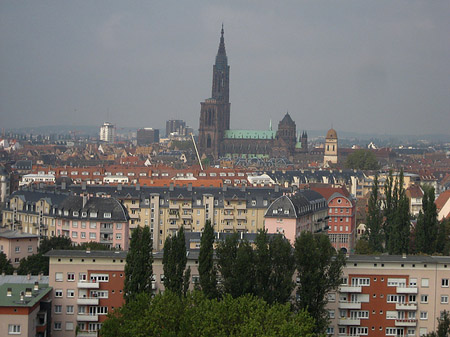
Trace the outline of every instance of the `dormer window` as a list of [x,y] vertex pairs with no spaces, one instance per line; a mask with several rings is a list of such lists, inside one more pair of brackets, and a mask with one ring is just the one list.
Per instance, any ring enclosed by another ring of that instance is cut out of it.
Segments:
[[111,218],[111,213],[104,213],[104,218]]
[[278,214],[278,211],[275,209],[273,209],[273,214]]
[[91,218],[96,218],[97,216],[97,212],[91,212],[90,215]]
[[285,210],[284,213],[284,214],[289,215],[289,210]]
[[64,211],[64,216],[68,216],[69,215],[69,211],[67,210]]
[[87,217],[87,212],[82,212],[82,217]]
[[79,212],[78,211],[74,211],[73,214],[73,216],[77,216],[75,217],[79,216]]

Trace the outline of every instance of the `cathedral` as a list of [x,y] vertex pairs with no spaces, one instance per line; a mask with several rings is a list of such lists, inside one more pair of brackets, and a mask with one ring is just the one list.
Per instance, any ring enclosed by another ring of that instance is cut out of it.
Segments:
[[307,133],[303,132],[301,136],[297,138],[296,125],[288,113],[284,117],[279,123],[277,131],[272,130],[271,122],[268,130],[230,130],[230,103],[229,96],[230,68],[225,50],[224,31],[222,26],[220,41],[218,50],[213,68],[212,96],[201,103],[199,130],[199,150],[201,155],[214,159],[225,158],[270,158],[279,157],[291,159],[297,154],[308,154]]

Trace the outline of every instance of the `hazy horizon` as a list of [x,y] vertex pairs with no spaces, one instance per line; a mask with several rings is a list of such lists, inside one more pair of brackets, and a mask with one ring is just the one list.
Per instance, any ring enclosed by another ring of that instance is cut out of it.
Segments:
[[267,129],[271,119],[274,129],[288,110],[299,130],[326,130],[332,125],[337,131],[386,135],[449,135],[450,114],[450,2],[398,1],[350,1],[338,2],[318,0],[314,1],[258,2],[159,2],[86,1],[72,2],[50,1],[28,2],[5,1],[0,4],[0,124],[6,128],[13,128],[54,125],[99,125],[108,121],[125,128],[135,126],[161,128],[167,119],[183,119],[196,130],[198,126],[200,102],[211,96],[212,67],[217,50],[222,21],[225,27],[225,42],[230,68],[231,127],[235,129]]

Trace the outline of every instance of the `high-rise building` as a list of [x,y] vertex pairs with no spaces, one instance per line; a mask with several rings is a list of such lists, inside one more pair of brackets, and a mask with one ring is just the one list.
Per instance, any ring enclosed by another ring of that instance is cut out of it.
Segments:
[[185,121],[181,120],[169,120],[167,121],[166,122],[166,137],[169,137],[170,134],[176,132],[180,133],[180,130],[183,130],[186,126],[186,125]]
[[112,143],[114,142],[115,138],[116,130],[115,125],[111,124],[113,123],[106,122],[101,126],[100,131],[100,140],[105,142]]
[[148,128],[137,129],[137,145],[140,146],[147,145],[155,143],[159,143],[159,131],[158,129]]

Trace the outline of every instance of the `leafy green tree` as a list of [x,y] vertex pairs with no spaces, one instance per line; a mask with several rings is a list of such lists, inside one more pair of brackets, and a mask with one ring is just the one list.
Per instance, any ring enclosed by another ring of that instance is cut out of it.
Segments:
[[371,193],[368,202],[368,210],[365,235],[371,252],[382,252],[383,250],[382,218],[381,215],[381,202],[378,194],[379,190],[378,175],[375,175]]
[[255,294],[264,299],[268,304],[276,303],[285,303],[289,301],[294,285],[292,278],[295,270],[295,264],[292,247],[289,242],[281,235],[276,235],[268,236],[267,231],[261,230],[256,237],[255,262]]
[[163,264],[164,276],[164,283],[165,289],[174,292],[180,296],[183,292],[184,276],[186,269],[187,259],[185,242],[184,227],[182,226],[175,237],[167,237],[164,246]]
[[336,253],[327,236],[323,234],[315,235],[309,232],[302,232],[295,242],[295,261],[298,274],[297,303],[297,308],[301,310],[307,310],[317,323],[315,332],[319,333],[323,333],[328,325],[328,313],[326,309],[327,301],[327,293],[336,289],[341,284],[342,271],[345,264],[345,257],[343,253]]
[[217,271],[213,261],[214,255],[214,230],[210,220],[207,220],[202,234],[200,246],[199,259],[199,281],[201,289],[207,298],[211,299],[218,297],[217,284]]
[[391,227],[389,231],[388,248],[389,254],[401,254],[409,252],[410,238],[410,225],[409,202],[404,189],[404,174],[402,169],[395,182],[392,194],[393,213],[391,214],[392,220]]
[[450,255],[450,240],[447,239],[450,238],[450,220],[448,219],[444,219],[438,223],[438,230],[436,244],[436,252],[446,256]]
[[389,241],[392,228],[394,221],[395,212],[393,192],[394,180],[393,173],[391,169],[388,176],[385,181],[384,188],[385,192],[384,209],[383,207],[384,214],[383,231],[385,235],[385,248],[389,247],[390,243]]
[[69,237],[61,236],[53,236],[55,237],[47,238],[43,238],[40,243],[38,250],[38,253],[44,254],[53,249],[56,250],[69,250],[74,249],[71,239]]
[[88,250],[86,249],[95,250],[112,250],[107,245],[94,241],[89,241],[91,242],[86,242],[73,247],[75,248],[73,249],[80,250]]
[[234,233],[218,244],[216,251],[218,261],[217,265],[222,279],[222,292],[230,295],[235,298],[245,294],[253,294],[255,284],[254,257],[253,250],[250,244],[246,241],[239,242],[239,238],[237,233]]
[[437,211],[435,201],[435,192],[433,187],[425,186],[423,187],[424,193],[422,200],[422,209],[419,214],[415,231],[415,247],[417,252],[432,254],[436,251],[437,247],[436,247],[438,236],[438,231],[439,227],[437,217]]
[[127,255],[125,268],[124,297],[127,302],[133,299],[140,293],[151,293],[152,291],[153,272],[152,265],[153,261],[152,248],[153,245],[151,237],[150,230],[148,226],[142,228],[138,226],[137,228],[133,230],[130,242],[130,247]]
[[26,275],[28,274],[37,275],[42,272],[45,276],[49,274],[49,258],[42,255],[41,253],[31,255],[26,258],[21,259],[20,264],[16,272],[20,275]]
[[0,252],[0,273],[6,273],[4,274],[9,275],[13,274],[14,270],[14,268],[12,265],[10,260],[8,259],[7,258],[6,254],[2,252]]
[[141,294],[134,300],[126,304],[109,315],[107,320],[103,323],[100,333],[101,337],[136,337],[153,336],[180,337],[199,336],[216,336],[220,337],[231,336],[289,336],[312,337],[317,335],[313,332],[315,327],[313,319],[304,311],[296,313],[292,312],[289,304],[282,304],[269,305],[261,299],[247,295],[236,299],[229,295],[224,296],[222,300],[209,299],[201,292],[188,293],[186,297],[181,297],[169,290],[152,298],[149,294]]
[[359,149],[350,154],[347,158],[345,165],[347,168],[363,170],[378,170],[379,166],[378,162],[374,153],[368,150],[364,149]]
[[425,337],[448,337],[450,334],[450,316],[448,311],[444,310],[440,318],[437,319],[438,323],[438,328],[436,332],[431,332],[424,336]]
[[366,237],[363,237],[356,241],[355,248],[355,252],[356,254],[365,255],[369,255],[373,254],[373,252],[370,247],[369,243]]

